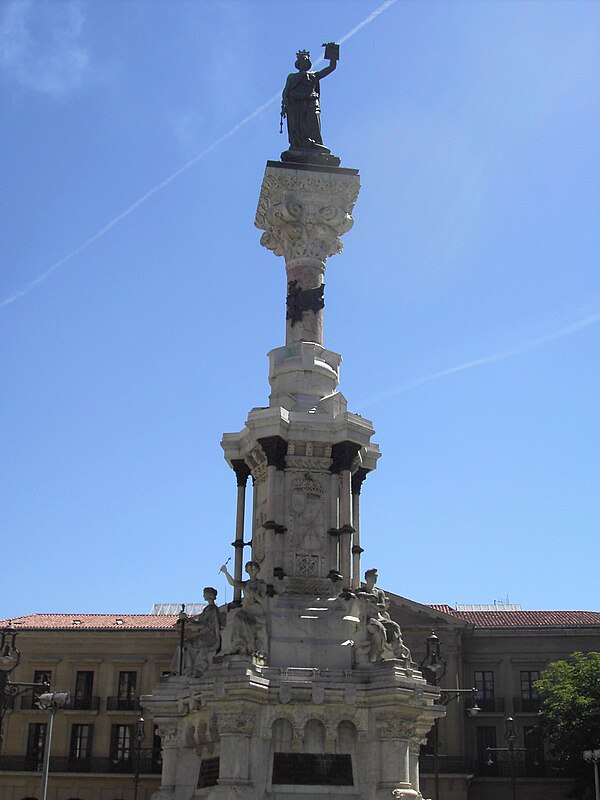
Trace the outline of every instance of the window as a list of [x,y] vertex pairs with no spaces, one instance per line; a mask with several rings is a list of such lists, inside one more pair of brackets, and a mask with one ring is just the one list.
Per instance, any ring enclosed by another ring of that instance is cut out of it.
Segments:
[[520,675],[521,709],[524,712],[535,712],[539,710],[540,704],[539,696],[533,684],[540,678],[540,672],[537,670],[521,671]]
[[119,765],[125,762],[129,762],[132,757],[132,726],[124,724],[119,724],[111,726],[111,738],[110,757],[111,763],[115,766],[117,770]]
[[71,730],[71,736],[69,754],[70,759],[75,760],[81,760],[88,759],[91,755],[92,738],[93,730],[93,725],[89,724],[73,724]]
[[117,708],[121,710],[136,710],[138,705],[137,700],[136,688],[137,684],[137,672],[133,671],[120,671],[119,675],[117,699]]
[[36,770],[41,769],[43,758],[46,735],[46,723],[29,723],[26,757],[28,762],[27,766],[31,769]]
[[474,676],[474,683],[476,690],[476,697],[478,706],[484,711],[495,711],[494,688],[494,676],[492,671],[475,671]]
[[[28,710],[38,708],[37,703],[39,696],[43,691],[42,689],[33,689],[24,693],[21,697],[21,709]],[[50,684],[52,675],[51,671],[47,670],[35,670],[33,674],[33,683],[43,684],[44,683]]]
[[77,671],[76,676],[75,695],[73,704],[73,708],[78,709],[92,709],[92,692],[94,675],[93,671]]
[[135,671],[121,671],[119,674],[118,695],[119,699],[130,699],[135,696],[136,692],[137,674]]
[[35,670],[34,673],[33,682],[41,684],[44,683],[50,685],[52,680],[52,672],[49,670]]
[[476,730],[477,742],[478,775],[493,775],[497,774],[497,754],[488,752],[487,748],[496,748],[496,730],[495,726],[477,726]]
[[525,755],[525,768],[527,777],[544,776],[544,751],[543,738],[539,730],[533,726],[524,726],[523,731],[524,735]]

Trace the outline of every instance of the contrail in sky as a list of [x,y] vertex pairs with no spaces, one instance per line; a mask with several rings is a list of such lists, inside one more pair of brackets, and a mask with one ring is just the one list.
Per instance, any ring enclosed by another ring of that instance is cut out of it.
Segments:
[[435,372],[385,391],[358,404],[363,407],[375,404],[383,400],[403,393],[439,379],[456,373],[510,358],[544,345],[552,341],[569,336],[600,321],[600,312],[574,322],[559,329],[535,338],[513,348],[502,351]]
[[[144,194],[117,216],[75,249],[55,263],[21,289],[14,292],[0,302],[0,309],[12,303],[16,300],[26,295],[34,288],[49,278],[52,273],[85,250],[128,216],[141,205],[192,167],[273,104],[280,99],[282,93],[278,92],[239,122],[232,128],[162,181]],[[395,3],[398,0],[386,0],[361,22],[339,40],[340,44],[344,43]],[[315,64],[319,63],[325,59],[321,58]]]

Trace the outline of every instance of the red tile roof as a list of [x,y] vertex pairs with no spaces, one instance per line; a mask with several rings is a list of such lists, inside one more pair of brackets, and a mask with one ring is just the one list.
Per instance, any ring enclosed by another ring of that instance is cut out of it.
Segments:
[[600,612],[586,611],[464,611],[457,611],[442,605],[433,605],[434,608],[471,623],[476,627],[494,628],[545,627],[575,627],[600,626]]
[[177,620],[177,615],[129,614],[83,614],[79,613],[65,614],[58,613],[50,614],[37,613],[0,621],[0,626],[5,627],[11,620],[17,631],[27,629],[32,630],[41,629],[70,630],[74,629],[85,630],[124,630],[165,629],[172,628]]
[[447,604],[427,604],[427,607],[431,608],[438,611],[448,614],[452,614],[454,610],[452,607]]
[[[42,614],[38,613],[13,618],[12,622],[18,630],[41,630],[45,629],[64,630],[156,630],[173,628],[177,619],[176,615],[130,614]],[[586,611],[458,611],[446,604],[430,604],[428,607],[473,624],[477,628],[583,627],[600,626],[600,612]],[[0,627],[6,626],[10,620],[1,620]]]

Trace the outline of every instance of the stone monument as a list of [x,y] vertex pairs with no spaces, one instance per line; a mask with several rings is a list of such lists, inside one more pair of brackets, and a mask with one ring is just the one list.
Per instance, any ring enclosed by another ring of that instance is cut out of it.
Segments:
[[[358,171],[328,164],[314,119],[302,127],[314,144],[290,137],[294,158],[267,162],[254,224],[263,231],[260,244],[284,259],[287,276],[286,342],[269,353],[269,406],[251,410],[242,431],[224,435],[221,446],[238,482],[233,575],[221,568],[234,590],[234,601],[223,611],[223,629],[212,623],[196,643],[191,640],[181,673],[164,678],[142,705],[157,723],[163,751],[162,782],[153,800],[188,800],[199,797],[215,800],[323,800],[334,795],[372,800],[419,798],[418,749],[443,707],[435,703],[440,691],[427,684],[403,642],[399,625],[389,615],[386,595],[377,585],[377,570],[369,569],[361,582],[360,498],[363,481],[375,468],[380,454],[370,420],[348,411],[346,398],[337,390],[341,357],[323,344],[324,280],[327,258],[342,252],[342,237],[353,225],[352,213],[360,188]],[[251,541],[244,541],[247,483],[252,478]],[[288,77],[288,122],[294,130],[298,118],[316,110],[291,111]],[[299,52],[300,71],[309,72],[308,53]],[[315,150],[316,158],[300,159],[302,148]],[[244,550],[250,555],[243,579]]]

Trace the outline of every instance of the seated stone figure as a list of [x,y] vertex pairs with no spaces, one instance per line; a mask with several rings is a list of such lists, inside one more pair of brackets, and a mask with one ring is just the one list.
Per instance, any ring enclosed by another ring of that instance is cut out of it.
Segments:
[[243,592],[242,607],[234,612],[231,637],[232,652],[247,655],[260,655],[264,657],[268,656],[268,643],[266,613],[267,589],[265,582],[258,577],[260,566],[256,561],[248,561],[244,567],[249,576],[249,580],[236,580],[228,571],[225,564],[219,570],[224,573],[229,584],[234,587],[241,588]]
[[378,576],[377,569],[370,569],[365,572],[365,586],[356,589],[356,597],[359,603],[360,613],[360,624],[363,631],[363,639],[355,644],[355,659],[358,665],[382,661],[387,638],[387,632],[382,622],[381,613],[385,611],[385,605],[386,597],[384,592],[375,586]]
[[385,596],[385,611],[381,612],[379,619],[386,632],[386,643],[392,653],[393,657],[403,660],[410,664],[412,658],[409,648],[403,642],[400,625],[391,618],[388,610],[390,603],[389,597]]
[[198,677],[206,671],[212,662],[212,658],[220,649],[221,643],[219,611],[216,605],[217,590],[212,587],[204,587],[203,596],[207,604],[200,614],[190,618],[186,622],[186,630],[192,630],[192,635],[183,643],[183,653],[179,646],[172,659],[171,668],[172,674],[179,674],[180,665],[181,663],[181,674],[190,677]]
[[399,624],[391,619],[389,612],[390,601],[383,591],[375,586],[378,576],[377,569],[369,569],[365,574],[365,586],[358,588],[355,593],[361,610],[361,623],[364,627],[365,638],[356,646],[356,657],[357,663],[377,662],[385,658],[394,658],[401,659],[410,665],[411,659],[410,650],[404,645]]

